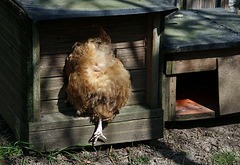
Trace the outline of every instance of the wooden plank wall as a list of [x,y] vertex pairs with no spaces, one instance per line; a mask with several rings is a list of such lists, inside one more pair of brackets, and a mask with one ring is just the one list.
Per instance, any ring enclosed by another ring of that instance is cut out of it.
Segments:
[[[22,133],[26,132],[27,123],[28,119],[28,113],[27,108],[31,106],[31,100],[28,100],[28,96],[31,92],[31,85],[29,84],[31,77],[29,77],[29,73],[31,69],[29,67],[31,44],[31,25],[30,21],[25,13],[15,4],[11,1],[5,0],[0,0],[0,21],[1,19],[0,28],[0,63],[1,61],[0,70],[0,110],[1,114],[11,128],[16,134],[21,132]],[[26,134],[22,136],[27,137]],[[16,136],[20,138],[22,137]]]
[[228,8],[229,0],[221,0],[221,8],[228,9],[229,7]]
[[218,0],[221,2],[218,4],[216,4],[216,0],[167,0],[173,3],[179,7],[181,9],[185,9],[183,10],[189,9],[193,9],[210,8],[215,8],[217,6],[222,7],[220,8],[228,9],[228,0]]
[[129,101],[128,105],[141,104],[145,104],[145,80],[146,74],[145,59],[146,53],[145,46],[146,30],[147,32],[146,16],[142,15],[136,15],[134,16],[120,16],[97,18],[84,18],[74,19],[54,20],[42,22],[39,24],[40,34],[40,46],[41,58],[40,65],[41,87],[41,111],[43,114],[73,110],[73,107],[65,104],[64,101],[66,98],[65,86],[64,79],[65,79],[64,72],[65,58],[72,50],[72,45],[77,41],[85,42],[88,38],[97,37],[99,34],[99,30],[92,25],[102,25],[111,38],[116,55],[122,62],[126,68],[130,71],[132,83],[133,93]]
[[239,106],[240,108],[240,101],[239,103],[240,95],[240,83],[239,81],[240,77],[239,73],[240,65],[240,55],[234,55],[236,56],[223,57],[218,59],[218,71],[219,91],[219,97],[220,115],[239,113],[240,111]]
[[186,3],[186,9],[193,9],[208,8],[215,8],[215,4],[216,0],[187,0]]

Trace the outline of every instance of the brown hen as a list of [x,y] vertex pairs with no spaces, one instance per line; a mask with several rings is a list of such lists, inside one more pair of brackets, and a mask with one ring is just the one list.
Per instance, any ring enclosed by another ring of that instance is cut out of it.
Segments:
[[66,90],[68,96],[66,100],[75,106],[78,115],[87,112],[92,114],[92,119],[98,123],[97,129],[90,140],[94,145],[100,136],[106,139],[102,132],[102,121],[110,122],[115,116],[118,111],[124,106],[125,106],[131,94],[131,85],[130,76],[129,72],[125,69],[123,65],[114,55],[111,45],[111,39],[102,28],[99,28],[100,32],[100,36],[96,38],[92,38],[88,39],[85,43],[76,42],[73,47],[73,51],[66,59],[66,73],[68,78],[68,82]]

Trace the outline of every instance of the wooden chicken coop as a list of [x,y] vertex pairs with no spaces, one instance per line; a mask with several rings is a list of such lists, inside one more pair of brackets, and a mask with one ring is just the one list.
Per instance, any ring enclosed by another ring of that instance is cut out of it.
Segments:
[[0,106],[1,114],[19,139],[29,142],[39,149],[44,145],[48,150],[76,144],[87,144],[94,131],[95,127],[88,116],[76,117],[74,107],[65,103],[66,96],[65,87],[65,75],[64,68],[66,56],[72,51],[73,44],[77,41],[85,41],[89,38],[98,36],[100,31],[94,26],[102,26],[111,38],[116,55],[130,72],[133,92],[128,104],[102,132],[108,137],[104,144],[100,142],[96,145],[138,141],[162,137],[163,131],[163,112],[161,108],[160,82],[161,70],[159,63],[163,46],[162,39],[165,15],[177,9],[164,0],[158,0],[150,1],[146,0],[136,1],[127,0],[123,1],[103,0],[82,1],[72,0],[65,1],[53,0],[48,1],[34,0],[0,0],[0,17],[1,21],[0,40],[1,63],[0,68],[1,79],[0,84]]
[[206,9],[179,11],[172,14],[166,19],[165,38],[165,70],[163,74],[163,88],[165,88],[165,96],[163,101],[165,112],[165,121],[186,120],[190,120],[208,118],[213,118],[222,115],[232,114],[240,112],[240,16],[221,8],[213,8],[211,9]]

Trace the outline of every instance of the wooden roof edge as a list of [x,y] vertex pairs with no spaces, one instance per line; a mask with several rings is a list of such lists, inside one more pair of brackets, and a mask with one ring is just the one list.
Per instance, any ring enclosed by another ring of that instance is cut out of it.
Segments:
[[123,15],[143,14],[148,13],[161,12],[165,15],[173,11],[177,10],[177,8],[166,0],[141,0],[137,1],[127,0],[90,0],[92,1],[80,0],[82,1],[72,0],[68,1],[69,5],[62,0],[59,1],[55,0],[42,1],[40,0],[15,0],[26,12],[33,22],[37,22],[43,20],[60,19],[65,18],[88,17],[114,16]]

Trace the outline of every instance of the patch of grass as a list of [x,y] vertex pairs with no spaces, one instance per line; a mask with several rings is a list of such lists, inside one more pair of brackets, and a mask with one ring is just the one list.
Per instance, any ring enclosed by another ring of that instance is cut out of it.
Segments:
[[181,148],[180,144],[179,143],[178,148],[179,148],[181,153],[183,157],[182,165],[183,164],[184,165],[185,163],[186,156],[189,155],[189,152],[186,151]]
[[[28,143],[26,142],[18,141],[12,144],[11,143],[7,144],[1,144],[0,147],[0,165],[2,160],[8,160],[10,163],[15,161],[18,157],[24,157],[26,152],[31,152],[34,157],[41,158],[45,158],[48,162],[50,164],[62,161],[62,160],[58,158],[58,155],[61,154],[67,155],[80,162],[84,162],[84,160],[82,160],[74,154],[77,154],[72,150],[70,149],[73,147],[81,147],[84,151],[84,147],[81,146],[92,146],[89,144],[79,144],[72,146],[65,147],[54,151],[49,150],[46,152],[42,152],[44,147],[44,146],[40,149],[36,149],[36,147],[35,146]],[[23,160],[23,164],[25,164],[26,160],[24,158]],[[95,148],[94,146],[94,150],[96,150]]]
[[224,149],[220,151],[216,151],[215,149],[215,155],[214,153],[211,157],[215,163],[223,165],[222,164],[226,165],[224,164],[235,164],[233,163],[237,164],[240,163],[240,157],[237,151],[228,151],[225,149],[224,151]]
[[134,161],[134,163],[148,163],[149,162],[149,158],[145,157],[141,157],[143,156],[136,158]]
[[1,161],[7,159],[13,161],[20,156],[23,155],[24,151],[23,153],[23,149],[19,142],[15,142],[13,145],[9,144],[6,146],[0,146],[0,159]]
[[112,144],[109,150],[110,151],[106,153],[108,158],[109,158],[113,165],[120,164],[118,155],[113,151]]

